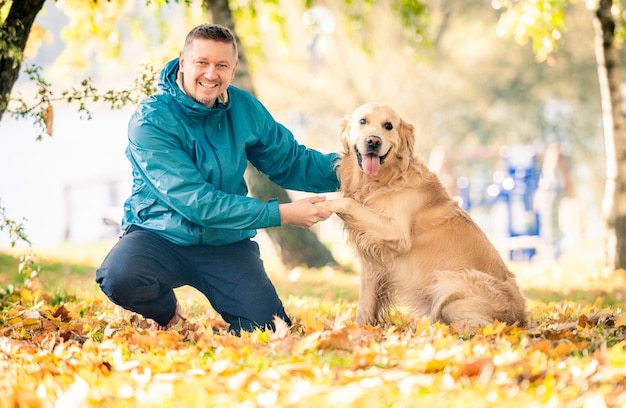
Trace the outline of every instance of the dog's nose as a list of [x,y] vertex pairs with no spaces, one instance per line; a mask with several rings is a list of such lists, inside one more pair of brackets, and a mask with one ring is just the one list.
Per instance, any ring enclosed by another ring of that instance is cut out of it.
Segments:
[[382,139],[378,136],[370,135],[372,136],[367,137],[366,141],[365,142],[368,152],[375,152],[380,148],[382,143]]

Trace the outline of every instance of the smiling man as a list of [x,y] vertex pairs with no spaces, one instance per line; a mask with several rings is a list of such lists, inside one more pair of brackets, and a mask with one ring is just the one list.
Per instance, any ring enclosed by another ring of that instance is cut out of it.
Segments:
[[236,69],[238,65],[238,52],[235,43],[230,43],[226,37],[223,41],[189,35],[180,54],[179,61],[180,66],[179,73],[179,84],[184,92],[195,101],[210,108],[214,107],[216,100],[221,95],[227,96],[227,89],[232,79],[234,79]]
[[328,218],[332,213],[315,205],[324,196],[315,196],[280,205],[275,198],[265,203],[249,196],[244,176],[248,161],[283,188],[318,193],[334,191],[339,187],[334,165],[336,154],[323,154],[297,143],[291,132],[276,121],[261,103],[250,94],[231,85],[239,61],[235,37],[226,27],[205,23],[189,32],[179,58],[170,61],[161,72],[157,92],[140,103],[129,122],[127,156],[132,166],[133,188],[124,206],[123,235],[104,260],[95,277],[104,293],[115,303],[150,319],[154,329],[169,329],[183,318],[173,289],[185,285],[193,286],[204,294],[218,313],[227,321],[235,334],[260,327],[273,327],[274,315],[291,323],[273,285],[266,274],[257,244],[251,240],[257,229],[287,224],[308,227]]

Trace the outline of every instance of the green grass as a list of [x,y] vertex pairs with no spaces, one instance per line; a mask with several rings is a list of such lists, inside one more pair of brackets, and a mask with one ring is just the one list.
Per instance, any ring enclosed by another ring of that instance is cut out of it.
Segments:
[[[598,277],[589,271],[596,266],[579,265],[575,271],[571,261],[564,260],[554,265],[513,264],[511,267],[517,275],[524,293],[529,300],[544,303],[570,302],[584,304],[594,304],[598,307],[621,307],[626,297],[626,275]],[[95,274],[100,259],[103,259],[110,244],[105,243],[90,247],[62,246],[56,254],[49,250],[39,257],[40,272],[39,279],[45,291],[58,295],[87,293],[92,295],[100,292],[95,280]],[[304,298],[312,298],[339,303],[357,301],[359,289],[359,274],[337,268],[309,269],[302,267],[287,272],[270,261],[267,268],[280,296],[284,299],[291,297]],[[20,254],[0,251],[0,287],[23,284],[24,276],[19,273]],[[558,264],[560,269],[568,268],[570,274],[576,275],[576,279],[567,276],[556,279],[535,279],[537,275],[543,276],[551,274]],[[204,303],[204,298],[191,288],[176,289],[186,296]],[[198,309],[203,309],[207,304],[203,304]]]
[[[41,283],[45,291],[56,293],[57,292],[78,292],[91,291],[97,286],[95,283],[95,274],[96,266],[84,264],[75,264],[70,261],[64,261],[46,258],[40,258],[39,263],[40,269],[38,279]],[[0,253],[0,285],[4,286],[11,285],[19,285],[24,283],[25,277],[19,273],[20,255],[5,253]]]

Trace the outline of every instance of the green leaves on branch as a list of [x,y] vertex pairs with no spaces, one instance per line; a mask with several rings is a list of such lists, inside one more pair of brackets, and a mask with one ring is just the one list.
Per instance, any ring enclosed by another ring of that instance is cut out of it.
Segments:
[[550,55],[558,49],[557,44],[565,29],[565,10],[567,6],[577,0],[497,0],[492,3],[495,10],[503,10],[495,33],[500,36],[511,36],[520,44],[525,44],[532,40],[532,49],[538,62],[549,61]]
[[0,231],[6,230],[8,234],[10,244],[12,248],[20,241],[30,244],[25,231],[24,225],[22,221],[16,221],[7,217],[5,208],[1,204],[0,200]]
[[5,59],[12,61],[12,67],[17,67],[24,58],[24,54],[20,47],[16,45],[18,34],[16,27],[5,26],[0,30],[0,44],[4,44],[0,48],[0,58]]
[[7,231],[9,242],[12,249],[20,242],[27,244],[27,251],[20,258],[20,263],[17,271],[24,276],[27,284],[29,283],[38,276],[40,270],[40,266],[36,257],[32,250],[31,244],[25,231],[24,220],[17,221],[6,216],[6,211],[0,200],[0,231]]
[[[500,36],[511,36],[520,44],[525,44],[532,40],[532,49],[538,62],[552,62],[551,55],[558,50],[558,43],[566,29],[565,16],[568,7],[583,3],[594,14],[598,8],[598,0],[589,0],[585,2],[574,0],[496,0],[492,2],[494,9],[502,11],[496,33]],[[622,41],[626,38],[626,28],[623,8],[621,1],[614,1],[611,10],[616,23],[615,38]],[[616,45],[621,48],[621,42]]]
[[91,119],[93,115],[90,105],[94,103],[104,103],[111,109],[120,109],[129,104],[136,104],[142,99],[155,92],[158,73],[155,68],[149,65],[144,65],[140,74],[135,80],[132,86],[125,89],[117,90],[113,89],[102,91],[95,87],[90,78],[84,79],[79,86],[59,92],[54,91],[51,84],[43,79],[41,74],[42,66],[30,65],[25,68],[24,72],[34,84],[37,89],[34,99],[28,100],[20,95],[10,100],[8,111],[13,117],[31,119],[36,127],[38,133],[37,140],[41,140],[44,134],[52,136],[53,110],[53,102],[64,102],[71,105],[75,105],[82,119]]
[[425,40],[429,22],[428,15],[428,6],[423,2],[415,0],[398,0],[394,2],[393,7],[400,16],[404,27],[410,30],[415,37],[417,43]]

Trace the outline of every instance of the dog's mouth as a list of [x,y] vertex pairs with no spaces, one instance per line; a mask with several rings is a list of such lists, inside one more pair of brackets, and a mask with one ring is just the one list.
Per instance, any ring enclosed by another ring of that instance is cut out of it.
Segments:
[[380,170],[380,166],[382,165],[389,154],[390,150],[384,155],[381,156],[377,154],[370,153],[363,156],[355,145],[355,150],[359,166],[367,175],[372,176],[376,176]]

